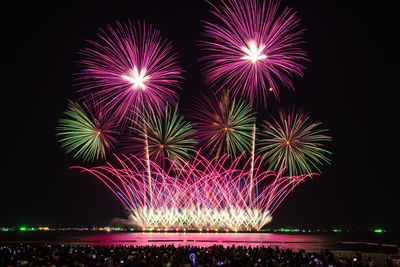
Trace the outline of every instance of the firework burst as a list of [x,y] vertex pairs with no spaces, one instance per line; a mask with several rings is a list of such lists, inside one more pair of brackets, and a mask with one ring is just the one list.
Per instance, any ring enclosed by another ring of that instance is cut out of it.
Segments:
[[230,154],[234,156],[241,153],[249,148],[251,144],[251,133],[253,125],[255,121],[255,114],[248,105],[241,101],[230,101],[228,96],[225,92],[218,96],[206,97],[205,96],[204,101],[196,101],[197,110],[193,113],[193,117],[199,122],[195,126],[197,131],[196,136],[199,140],[200,147],[212,154],[216,154],[218,159],[220,154],[225,153]]
[[330,159],[326,156],[332,153],[325,149],[324,143],[330,141],[332,137],[325,135],[328,130],[319,128],[322,122],[311,122],[307,114],[300,112],[297,113],[294,111],[286,113],[284,111],[280,111],[279,118],[272,118],[272,122],[265,121],[261,135],[258,152],[264,154],[266,159],[266,163],[269,165],[271,170],[276,170],[285,168],[289,176],[304,174],[310,174],[313,167],[319,172],[318,165],[322,165],[323,162],[330,163]]
[[92,46],[81,51],[83,58],[79,63],[82,70],[78,75],[78,79],[83,87],[80,91],[89,90],[93,96],[104,102],[104,106],[107,111],[113,111],[120,121],[133,116],[131,107],[161,111],[165,106],[165,102],[174,105],[178,94],[172,89],[180,87],[182,69],[177,65],[177,55],[171,52],[172,48],[171,43],[161,37],[159,30],[139,25],[136,29],[130,22],[126,24],[116,23],[115,29],[109,26],[99,34],[99,42],[89,41]]
[[191,154],[194,154],[196,140],[192,139],[192,137],[195,131],[192,126],[192,124],[184,120],[183,116],[178,113],[177,108],[171,108],[167,105],[166,112],[162,114],[158,114],[147,112],[143,112],[139,115],[140,119],[136,121],[133,121],[135,128],[132,136],[127,139],[133,141],[132,145],[128,145],[125,150],[128,151],[136,151],[140,155],[145,156],[145,153],[148,153],[150,159],[156,162],[165,164],[165,158],[178,163],[184,162],[191,157]]
[[[242,156],[237,157],[230,165],[226,165],[228,155],[222,155],[217,162],[210,161],[197,153],[193,160],[184,164],[177,170],[166,169],[151,161],[150,174],[152,187],[148,187],[144,172],[147,167],[143,160],[133,155],[129,156],[116,157],[118,166],[109,163],[103,166],[89,168],[81,167],[76,167],[95,176],[108,187],[123,204],[131,214],[132,223],[146,229],[154,229],[185,228],[199,230],[206,228],[224,230],[259,230],[272,219],[272,215],[283,199],[299,184],[311,175],[304,175],[293,177],[284,177],[278,173],[263,171],[259,168],[262,162],[260,156],[255,159],[254,177],[255,181],[253,189],[249,191],[249,168],[250,160],[245,161],[239,168],[239,162],[243,162]],[[250,194],[254,194],[256,196],[251,199]]]
[[73,156],[84,161],[93,161],[99,159],[105,159],[107,152],[111,151],[116,141],[114,137],[118,132],[116,125],[115,120],[106,113],[101,110],[98,105],[94,104],[97,109],[90,109],[85,105],[81,106],[76,102],[69,101],[68,108],[64,113],[65,117],[60,119],[56,135],[60,137],[61,146],[65,149],[67,153],[73,153]]
[[299,29],[299,20],[289,8],[285,8],[282,13],[278,13],[279,2],[270,1],[268,5],[264,2],[260,4],[260,0],[226,0],[219,8],[214,6],[212,13],[219,19],[219,23],[205,22],[204,29],[205,41],[201,41],[201,47],[209,53],[200,59],[206,62],[204,73],[207,83],[217,88],[229,88],[234,96],[239,95],[248,99],[252,105],[260,102],[266,105],[267,94],[272,93],[278,100],[279,86],[280,82],[284,87],[294,90],[291,79],[293,75],[303,76],[304,67],[301,65],[301,61],[306,59],[306,52],[297,46],[302,43],[301,36],[304,30]]

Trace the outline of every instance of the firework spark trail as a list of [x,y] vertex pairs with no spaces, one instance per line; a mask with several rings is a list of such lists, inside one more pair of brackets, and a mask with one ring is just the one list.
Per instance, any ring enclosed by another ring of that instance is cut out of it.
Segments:
[[186,162],[180,169],[172,168],[165,170],[157,163],[151,161],[151,176],[152,190],[148,189],[143,175],[146,165],[141,159],[133,155],[120,158],[116,156],[119,166],[115,167],[109,163],[104,166],[90,168],[78,167],[81,171],[90,173],[103,182],[116,196],[130,212],[133,223],[143,228],[178,228],[204,229],[259,230],[270,221],[272,215],[276,208],[292,189],[311,175],[302,175],[294,177],[283,177],[272,172],[261,171],[259,167],[262,163],[261,157],[255,158],[254,178],[255,186],[261,188],[253,199],[249,199],[249,182],[251,159],[245,160],[242,154],[226,167],[228,155],[221,156],[215,164],[213,160],[208,160],[197,153],[195,157],[191,162]]
[[251,154],[251,156],[250,175],[250,182],[249,191],[250,189],[249,196],[251,200],[253,197],[253,177],[255,158],[255,141],[256,129],[256,125],[254,121],[253,125],[252,136]]
[[115,28],[109,26],[98,35],[100,41],[88,41],[91,47],[83,49],[80,53],[83,58],[79,63],[81,70],[77,75],[78,85],[84,87],[78,91],[88,91],[97,99],[101,99],[106,109],[114,112],[119,121],[125,120],[127,116],[132,117],[132,107],[143,109],[151,109],[159,113],[165,106],[165,102],[174,105],[178,96],[174,89],[180,88],[182,77],[182,69],[178,66],[176,54],[172,53],[171,43],[161,37],[160,32],[151,26],[146,28],[144,23],[135,28],[131,23],[123,24],[117,22]]
[[202,57],[201,61],[205,61],[204,75],[207,83],[218,90],[229,88],[233,96],[241,95],[249,100],[251,104],[261,103],[266,107],[268,94],[272,93],[279,100],[279,86],[280,82],[284,87],[295,90],[291,79],[294,75],[303,76],[304,66],[300,63],[306,59],[306,53],[298,46],[303,42],[301,36],[305,30],[299,28],[299,19],[295,17],[296,13],[287,7],[280,13],[278,12],[279,2],[270,1],[269,4],[260,0],[228,0],[222,2],[221,6],[217,7],[211,4],[213,8],[212,13],[219,19],[218,23],[204,22],[204,40],[200,42],[203,50],[207,51],[208,55]]

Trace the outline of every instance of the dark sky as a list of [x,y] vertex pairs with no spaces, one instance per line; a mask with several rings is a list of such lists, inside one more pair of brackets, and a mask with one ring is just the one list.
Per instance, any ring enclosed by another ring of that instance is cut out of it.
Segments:
[[[37,225],[65,226],[96,225],[107,223],[113,218],[127,216],[122,206],[108,190],[93,177],[68,168],[77,163],[62,151],[54,135],[57,122],[66,106],[67,99],[77,99],[79,95],[74,91],[72,74],[78,70],[74,62],[80,57],[76,53],[85,46],[85,39],[95,39],[99,28],[116,21],[145,20],[161,30],[162,34],[172,40],[175,51],[179,54],[182,66],[186,71],[180,103],[183,114],[187,113],[192,97],[208,90],[204,84],[197,61],[201,54],[196,43],[200,36],[202,19],[213,19],[205,2],[196,0],[170,1],[107,1],[106,5],[99,2],[74,4],[70,3],[47,5],[39,3],[25,5],[19,4],[3,8],[5,21],[2,25],[2,63],[3,67],[2,92],[2,172],[0,183],[0,226]],[[313,119],[322,121],[333,137],[330,147],[334,154],[332,166],[324,167],[322,175],[299,186],[278,209],[270,226],[370,229],[381,226],[389,230],[400,230],[398,216],[400,179],[397,172],[399,140],[397,127],[399,122],[396,93],[399,73],[398,49],[399,43],[395,41],[400,25],[398,15],[392,1],[380,1],[368,6],[368,1],[306,1],[282,0],[282,5],[288,5],[298,12],[306,31],[304,37],[307,42],[304,47],[308,51],[311,62],[306,64],[305,78],[295,78],[296,92],[282,91],[280,104],[270,98],[268,111],[275,114],[279,106],[288,107],[302,107]]]

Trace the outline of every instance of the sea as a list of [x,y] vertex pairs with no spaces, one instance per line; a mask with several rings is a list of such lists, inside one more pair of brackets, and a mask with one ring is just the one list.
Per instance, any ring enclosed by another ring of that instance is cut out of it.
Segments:
[[28,231],[24,232],[16,231],[11,231],[7,232],[0,232],[0,244],[6,244],[23,242],[26,243],[56,243],[71,244],[94,245],[117,245],[140,246],[152,245],[159,246],[163,245],[186,246],[203,246],[203,247],[215,245],[230,246],[269,246],[274,247],[289,248],[295,251],[302,249],[308,252],[317,252],[325,249],[332,250],[339,250],[358,251],[372,253],[387,253],[394,254],[399,253],[400,243],[400,233],[345,232],[339,233],[255,233],[217,233],[205,232],[201,233],[183,232],[121,232],[87,231]]

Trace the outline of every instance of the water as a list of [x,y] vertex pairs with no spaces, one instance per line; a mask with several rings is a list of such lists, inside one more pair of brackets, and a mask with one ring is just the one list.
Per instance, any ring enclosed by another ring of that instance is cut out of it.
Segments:
[[400,234],[396,233],[392,234],[388,233],[379,234],[371,233],[175,233],[153,232],[123,232],[117,233],[113,232],[107,233],[103,232],[75,231],[53,231],[45,232],[38,231],[36,232],[4,232],[0,233],[0,243],[6,243],[20,241],[36,243],[42,242],[80,244],[101,245],[159,245],[172,244],[176,246],[210,246],[214,245],[233,246],[277,246],[285,248],[290,248],[296,251],[303,248],[307,251],[320,251],[321,249],[338,250],[355,250],[368,252],[387,253],[396,253],[400,244]]

